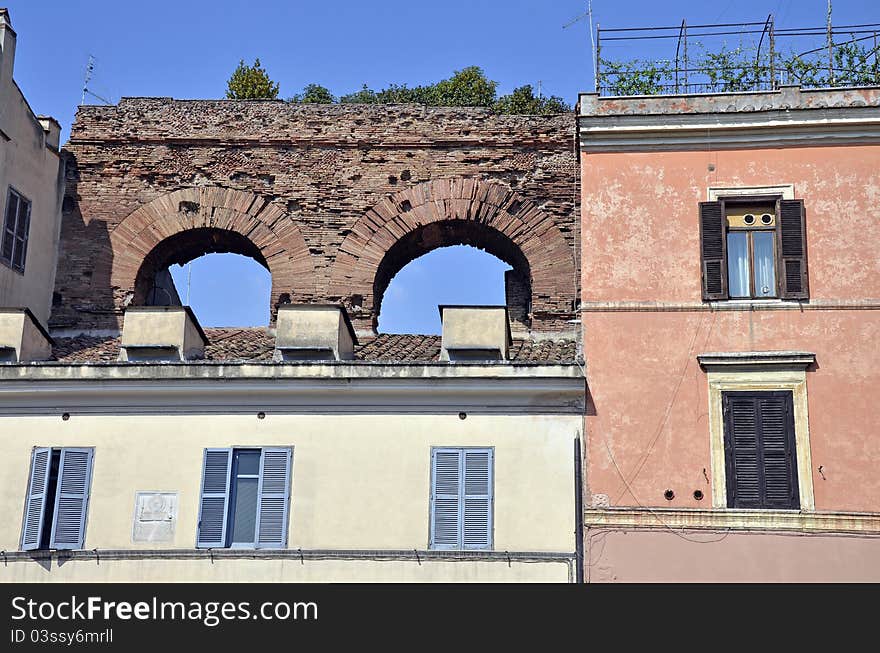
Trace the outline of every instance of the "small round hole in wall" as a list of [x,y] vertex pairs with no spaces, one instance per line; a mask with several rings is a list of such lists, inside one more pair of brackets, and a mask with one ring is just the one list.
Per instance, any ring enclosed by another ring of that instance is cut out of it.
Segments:
[[68,421],[70,418],[70,414],[68,413],[63,413],[62,416],[62,420],[64,421]]
[[773,216],[769,214],[764,214],[761,216],[761,220],[764,225],[770,225],[773,220]]
[[698,489],[693,492],[693,495],[694,499],[699,501],[703,499],[704,497],[704,493],[700,490]]
[[664,493],[664,497],[668,500],[670,501],[674,499],[675,495],[674,491],[670,489],[667,489]]
[[265,413],[261,411],[257,413],[257,418],[260,419],[265,419]]
[[458,419],[465,420],[467,417],[467,413],[465,412],[459,412],[458,417],[460,418]]
[[752,214],[746,214],[743,218],[744,223],[748,225],[751,225],[755,223],[755,216]]

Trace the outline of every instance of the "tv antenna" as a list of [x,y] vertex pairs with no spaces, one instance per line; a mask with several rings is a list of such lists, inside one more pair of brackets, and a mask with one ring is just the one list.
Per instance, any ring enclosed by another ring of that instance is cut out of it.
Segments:
[[88,86],[93,74],[96,60],[94,56],[90,54],[89,57],[85,72],[80,106],[81,105],[85,104],[85,98],[87,94],[99,100],[108,105],[112,104],[112,102],[101,96],[96,94],[89,89]]
[[598,71],[596,56],[597,58],[594,36],[593,19],[592,4],[592,0],[588,0],[587,5],[587,11],[563,25],[563,30],[574,25],[585,19],[588,19],[590,36],[593,70]]

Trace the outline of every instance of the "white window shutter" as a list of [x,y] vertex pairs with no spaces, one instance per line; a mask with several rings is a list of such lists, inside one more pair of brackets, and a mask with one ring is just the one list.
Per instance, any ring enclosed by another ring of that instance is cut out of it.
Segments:
[[84,535],[89,495],[93,450],[89,448],[63,448],[61,452],[54,512],[54,517],[50,541],[50,548],[59,549],[82,549],[84,545]]
[[197,533],[197,548],[221,548],[226,546],[227,518],[232,460],[232,450],[228,448],[205,448],[199,510],[199,519]]
[[492,547],[492,512],[493,460],[491,448],[483,450],[465,450],[463,458],[464,478],[462,502],[463,506],[463,549],[488,549]]
[[256,523],[256,548],[274,548],[278,549],[286,547],[291,479],[291,470],[292,450],[288,448],[279,448],[267,447],[262,449]]
[[432,477],[430,549],[454,549],[460,547],[461,537],[461,450],[451,449],[434,449],[432,457]]
[[51,457],[51,448],[36,448],[33,452],[25,511],[25,515],[21,545],[21,550],[34,550],[39,548],[43,534],[45,510],[50,473]]

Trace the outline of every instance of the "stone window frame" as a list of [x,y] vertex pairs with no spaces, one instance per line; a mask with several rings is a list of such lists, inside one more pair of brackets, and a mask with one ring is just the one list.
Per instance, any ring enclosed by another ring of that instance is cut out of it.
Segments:
[[[815,510],[810,442],[806,370],[815,360],[815,354],[803,352],[739,352],[735,353],[706,353],[697,357],[702,368],[706,371],[708,384],[708,406],[712,500],[712,509],[742,512],[743,509],[728,507],[722,393],[732,391],[791,391],[793,400],[796,456],[799,492],[800,512]],[[752,509],[762,514],[775,512],[792,513],[798,510]]]

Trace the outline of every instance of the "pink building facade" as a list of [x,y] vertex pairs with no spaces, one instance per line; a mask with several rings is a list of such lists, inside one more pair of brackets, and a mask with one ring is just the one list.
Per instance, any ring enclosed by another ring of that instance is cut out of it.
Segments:
[[880,572],[880,406],[873,395],[880,382],[880,261],[875,244],[880,235],[880,88],[806,91],[787,86],[776,92],[631,98],[580,97],[578,119],[582,199],[581,312],[589,394],[585,430],[585,574],[587,581],[879,581]]

